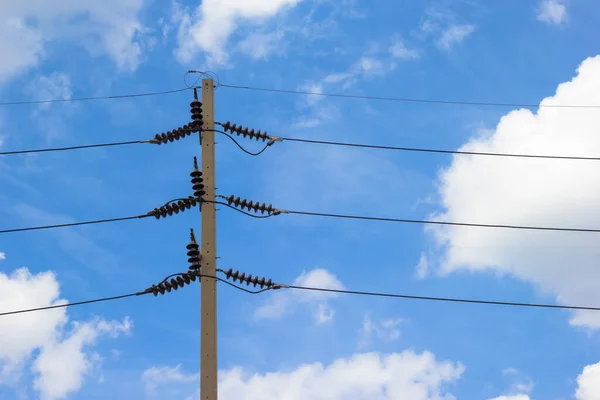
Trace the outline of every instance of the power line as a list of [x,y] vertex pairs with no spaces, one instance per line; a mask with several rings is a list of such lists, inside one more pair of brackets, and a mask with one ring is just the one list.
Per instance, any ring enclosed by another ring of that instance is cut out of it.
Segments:
[[488,156],[503,157],[526,158],[549,159],[576,160],[583,160],[600,161],[600,157],[568,156],[539,155],[529,154],[506,153],[486,152],[465,151],[457,150],[432,149],[426,148],[403,147],[376,145],[342,142],[326,141],[287,137],[281,137],[285,141],[298,142],[303,143],[329,145],[362,148],[414,152],[437,153],[463,155]]
[[5,155],[12,155],[32,153],[36,153],[53,152],[105,147],[111,147],[136,144],[150,144],[161,145],[180,140],[197,132],[199,130],[189,128],[188,124],[170,131],[168,131],[156,134],[150,139],[128,141],[104,143],[61,147],[8,151],[0,152],[0,156]]
[[[284,214],[290,214],[347,219],[365,220],[383,222],[424,224],[458,226],[469,227],[494,228],[548,231],[577,232],[594,233],[600,233],[600,229],[535,226],[500,224],[491,224],[460,222],[440,221],[434,220],[375,217],[370,216],[341,214],[291,210],[277,208],[258,201],[249,200],[235,195],[226,196],[219,194],[218,197],[226,200],[226,203],[214,202],[225,205],[238,211],[256,218],[267,218]],[[260,211],[261,215],[251,215],[252,210],[256,214]],[[243,211],[245,208],[249,212]]]
[[[373,149],[414,152],[451,154],[462,155],[487,156],[519,158],[552,159],[567,160],[577,160],[600,161],[600,157],[570,156],[541,155],[509,153],[482,152],[421,148],[390,146],[343,142],[327,141],[290,137],[280,137],[283,141],[303,143],[349,147]],[[123,146],[126,145],[152,143],[148,140],[136,140],[129,141],[105,143],[49,148],[8,151],[0,152],[0,156],[5,155],[10,155],[65,151],[94,148]],[[232,136],[221,130],[212,130],[215,132],[223,134],[233,141],[238,147],[248,154],[255,156],[259,155],[271,146],[267,145],[257,153],[250,152],[241,146]]]
[[135,219],[139,219],[151,216],[152,215],[141,215],[139,216],[135,216],[115,218],[89,221],[68,223],[51,225],[40,226],[21,228],[10,229],[0,230],[0,234],[39,230],[52,229],[57,228],[68,227],[97,224],[130,220]]
[[[259,291],[250,291],[245,288],[227,281],[218,277],[203,275],[205,277],[215,279],[224,282],[237,289],[252,294],[258,294],[268,290],[289,289],[345,294],[392,298],[445,302],[464,303],[488,305],[498,305],[518,307],[561,309],[595,311],[600,311],[600,307],[565,305],[560,305],[544,303],[531,303],[504,301],[498,301],[475,299],[468,299],[445,297],[421,296],[379,292],[361,291],[341,289],[334,289],[295,285],[290,285],[274,283]],[[233,274],[220,270],[218,271],[226,274],[228,279],[239,280],[240,284],[244,281],[248,286],[251,282],[253,276],[237,272]]]
[[281,285],[281,288],[287,288],[312,291],[359,295],[370,296],[394,298],[420,300],[446,302],[465,303],[489,305],[498,305],[518,307],[540,308],[561,309],[577,310],[596,311],[600,311],[600,307],[584,306],[561,305],[542,303],[528,303],[501,301],[493,301],[473,299],[450,298],[396,294],[375,292],[357,291],[350,290],[332,289],[291,285]]
[[491,152],[483,152],[456,150],[437,149],[410,147],[390,146],[356,143],[333,141],[328,141],[302,138],[273,136],[261,131],[256,132],[252,129],[226,121],[225,123],[219,122],[217,123],[223,127],[224,131],[218,130],[213,130],[226,135],[232,139],[226,131],[230,131],[240,136],[247,137],[259,140],[268,141],[266,146],[257,155],[276,142],[284,141],[313,144],[340,146],[372,149],[434,153],[466,155],[505,157],[526,158],[552,159],[573,160],[587,160],[600,161],[600,157],[574,156],[546,155],[526,154]]
[[19,314],[46,310],[76,306],[109,301],[121,299],[147,294],[150,292],[139,292],[137,293],[132,293],[118,296],[108,297],[90,300],[78,302],[55,305],[35,308],[18,310],[14,311],[4,312],[0,313],[0,317],[3,316]]
[[334,93],[279,89],[236,85],[220,84],[219,87],[257,91],[294,94],[318,96],[373,100],[418,103],[457,105],[492,106],[502,107],[545,108],[587,108],[591,109],[600,108],[600,105],[565,105],[543,104],[513,103],[491,102],[460,101],[425,99],[374,96]]
[[442,225],[471,227],[494,228],[528,230],[551,231],[574,232],[596,233],[600,233],[600,229],[576,228],[549,227],[539,226],[526,226],[516,225],[494,224],[485,224],[473,223],[455,222],[428,220],[407,219],[374,217],[355,215],[350,215],[301,211],[286,210],[285,213],[310,216],[329,217],[333,218],[352,219],[388,222],[422,224]]
[[171,90],[129,94],[119,95],[95,96],[81,97],[77,98],[57,99],[38,100],[20,101],[10,101],[0,102],[0,106],[25,105],[39,104],[56,103],[61,103],[86,101],[129,98],[146,97],[164,95],[182,92],[192,89],[187,87],[185,88],[175,89]]
[[135,141],[131,141],[117,142],[96,144],[61,147],[50,148],[21,150],[0,152],[0,155],[13,155],[20,154],[37,153],[50,152],[65,151],[91,148],[110,147],[126,145],[145,143],[149,141],[137,140]]

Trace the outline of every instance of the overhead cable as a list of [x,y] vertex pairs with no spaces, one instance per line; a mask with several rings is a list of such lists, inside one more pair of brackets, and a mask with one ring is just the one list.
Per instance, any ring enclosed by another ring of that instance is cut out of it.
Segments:
[[586,306],[564,305],[541,303],[531,303],[504,301],[498,301],[474,299],[468,299],[444,297],[418,296],[377,292],[359,291],[313,287],[293,285],[281,285],[282,289],[287,288],[301,290],[323,292],[342,294],[348,294],[369,296],[406,299],[430,301],[464,303],[507,306],[537,308],[560,309],[594,311],[600,311],[600,307]]
[[155,208],[147,213],[135,216],[122,217],[105,219],[88,221],[66,223],[60,224],[46,225],[20,228],[6,229],[0,230],[0,234],[40,230],[69,227],[106,223],[123,221],[153,217],[157,220],[181,213],[200,204],[202,200],[196,197],[190,196],[186,198],[180,198],[172,200],[164,204],[163,206]]
[[[224,199],[228,202],[223,204],[242,212],[247,215],[251,212],[264,214],[266,211],[266,215],[249,215],[258,218],[266,218],[282,214],[294,214],[299,215],[346,219],[365,220],[383,222],[422,224],[455,226],[489,228],[547,231],[571,232],[592,233],[600,233],[600,229],[568,227],[555,227],[501,224],[474,223],[464,222],[457,222],[432,220],[379,217],[359,215],[354,215],[330,213],[324,213],[304,211],[279,209],[265,203],[250,201],[242,199],[238,196],[233,195],[227,196],[219,195],[216,196]],[[249,212],[243,211],[245,208]]]
[[110,147],[137,144],[148,144],[162,145],[178,141],[200,131],[190,125],[187,124],[173,130],[155,134],[151,139],[128,141],[106,143],[60,147],[21,150],[7,151],[0,152],[0,156],[5,155],[12,155],[34,153],[54,152],[93,148]]
[[[258,294],[268,290],[277,289],[289,289],[344,294],[404,299],[430,301],[461,303],[508,306],[519,307],[561,309],[593,311],[600,311],[600,307],[588,306],[562,305],[543,303],[533,303],[471,299],[410,295],[390,293],[327,288],[306,286],[302,285],[288,285],[279,283],[275,283],[270,279],[267,281],[263,278],[254,277],[250,274],[246,276],[244,272],[230,270],[226,271],[220,269],[217,271],[225,274],[227,279],[232,279],[235,283],[238,279],[240,284],[244,283],[248,286],[252,284],[260,286],[262,290],[256,291],[250,291],[251,294]],[[237,289],[248,292],[248,290],[238,285],[224,281]],[[208,277],[214,279],[223,280],[217,277]]]
[[582,228],[555,227],[518,225],[496,224],[471,223],[430,220],[408,219],[376,217],[357,215],[351,215],[327,213],[287,210],[287,213],[301,215],[347,219],[368,220],[373,221],[402,223],[425,224],[471,227],[490,228],[512,229],[525,230],[553,231],[568,232],[596,233],[600,233],[600,229]]
[[393,97],[375,96],[326,92],[318,92],[295,90],[281,89],[236,85],[230,85],[221,83],[219,87],[256,91],[282,93],[304,95],[345,98],[386,101],[435,104],[458,105],[489,106],[504,107],[541,108],[584,108],[593,109],[600,108],[600,105],[579,105],[557,104],[542,104],[520,103],[489,102],[469,101],[460,101],[433,99],[423,99],[400,97]]
[[600,157],[572,156],[551,155],[529,154],[490,152],[485,152],[458,150],[433,149],[427,148],[403,147],[378,145],[355,143],[317,140],[289,137],[281,137],[282,141],[327,145],[362,148],[387,150],[411,152],[438,153],[460,155],[489,156],[498,157],[526,158],[549,159],[576,160],[583,160],[600,161]]
[[93,96],[70,98],[54,99],[36,100],[14,101],[8,101],[0,102],[0,106],[25,105],[55,103],[62,103],[86,101],[117,99],[129,98],[146,97],[157,96],[177,93],[193,89],[189,87],[163,91],[159,91],[140,93],[135,93],[119,95]]
[[61,304],[54,305],[27,309],[18,310],[6,312],[1,312],[0,317],[3,316],[19,314],[40,311],[69,307],[89,304],[102,302],[115,300],[138,296],[143,295],[148,293],[145,292],[137,292],[118,296],[108,297],[90,300],[78,302]]

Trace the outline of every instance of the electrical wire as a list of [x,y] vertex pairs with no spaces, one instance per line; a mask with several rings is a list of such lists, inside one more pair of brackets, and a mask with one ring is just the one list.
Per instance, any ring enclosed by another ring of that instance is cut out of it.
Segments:
[[[127,145],[153,143],[149,140],[137,140],[133,141],[129,141],[106,143],[60,147],[53,148],[33,149],[0,152],[0,156],[7,155],[12,155],[34,153],[65,151],[83,149],[107,147],[113,147]],[[247,150],[232,136],[221,130],[212,130],[212,131],[225,135],[237,145],[244,152],[252,156],[257,156],[263,153],[269,146],[268,144],[261,150],[255,153]]]
[[115,99],[146,97],[163,95],[177,93],[192,89],[190,87],[163,91],[159,91],[143,93],[139,93],[120,95],[96,96],[62,99],[35,100],[27,101],[10,101],[0,102],[0,106],[25,105],[52,103],[62,103],[84,101]]
[[[410,295],[390,293],[334,289],[305,286],[295,285],[275,284],[272,289],[264,289],[260,291],[249,291],[244,288],[217,277],[202,275],[204,276],[222,281],[237,289],[254,294],[261,293],[268,290],[279,289],[288,289],[312,291],[333,293],[340,294],[346,294],[403,299],[429,301],[446,302],[489,305],[520,307],[576,310],[593,311],[600,311],[600,307],[567,305],[560,305],[544,303],[530,303],[506,301],[499,301],[475,299],[471,299]],[[224,272],[220,269],[219,272]]]
[[576,160],[585,160],[600,161],[600,157],[568,156],[537,155],[529,154],[503,153],[466,151],[456,150],[431,149],[425,148],[401,147],[391,146],[375,145],[356,143],[340,142],[316,140],[288,137],[282,137],[283,141],[339,146],[376,149],[413,152],[436,153],[463,155],[488,156],[501,157],[526,158],[549,159]]
[[64,151],[93,148],[106,147],[118,146],[135,144],[150,143],[147,141],[137,140],[135,141],[130,141],[107,143],[97,144],[83,145],[64,147],[49,148],[39,149],[32,149],[24,150],[10,151],[0,152],[0,156],[5,155],[27,154],[30,153],[38,153],[49,152]]
[[40,226],[21,228],[10,229],[0,230],[0,234],[20,232],[29,231],[50,229],[76,226],[97,224],[130,220],[134,219],[138,219],[145,218],[152,215],[138,215],[140,216],[135,216],[115,218],[89,221],[68,223],[51,225]]
[[234,85],[230,85],[222,83],[218,86],[222,87],[255,91],[282,93],[330,97],[348,98],[357,99],[373,100],[401,102],[422,103],[436,104],[457,105],[491,106],[502,107],[543,108],[584,108],[593,109],[600,108],[600,105],[567,105],[545,104],[512,103],[490,102],[460,101],[408,98],[373,96],[348,94],[304,91],[297,90],[275,89],[269,88]]
[[102,298],[72,303],[61,304],[57,305],[27,309],[5,312],[0,313],[0,316],[3,316],[19,314],[46,310],[62,308],[76,306],[89,304],[102,302],[115,300],[144,295],[148,292],[136,292],[138,293],[133,293],[117,296]]
[[254,291],[245,288],[234,284],[226,280],[216,276],[202,274],[201,277],[210,278],[225,283],[230,286],[237,289],[245,292],[251,294],[259,294],[272,289],[268,288],[265,288],[260,290]]
[[310,216],[329,217],[333,218],[352,219],[388,222],[405,223],[422,224],[443,225],[470,227],[495,228],[529,230],[550,231],[573,232],[600,233],[600,229],[574,228],[549,227],[537,226],[503,225],[505,224],[487,224],[471,223],[455,222],[428,220],[404,219],[394,218],[374,217],[355,215],[350,215],[301,211],[287,210],[287,213],[292,214]]
[[559,309],[595,311],[600,311],[600,307],[584,306],[562,305],[539,303],[529,303],[502,301],[493,301],[473,299],[452,298],[423,296],[395,294],[387,293],[332,289],[292,285],[281,285],[281,288],[287,288],[301,290],[336,293],[341,294],[351,294],[358,295],[382,297],[406,299],[444,302],[465,303],[489,305],[498,305],[518,307],[540,308]]
[[257,156],[263,153],[270,145],[266,144],[263,149],[255,153],[251,152],[246,149],[233,137],[227,133],[221,130],[215,129],[211,130],[210,131],[222,134],[227,137],[231,140],[244,152],[249,155],[253,156]]
[[229,204],[224,202],[216,201],[203,200],[203,202],[212,203],[222,205],[230,208],[247,216],[249,216],[253,218],[262,219],[270,218],[270,217],[274,216],[274,214],[262,215],[258,215],[250,213],[249,213]]
[[[452,150],[421,148],[376,145],[356,143],[316,140],[291,137],[280,137],[283,141],[303,143],[362,148],[412,152],[435,153],[463,155],[486,156],[517,158],[551,159],[568,160],[577,160],[600,161],[600,157],[570,156],[540,155],[528,154],[506,153],[483,152]],[[0,152],[0,156],[5,155],[11,155],[75,150],[82,149],[119,146],[126,145],[152,143],[148,140],[137,140],[131,141],[94,144],[52,148],[20,150]],[[271,144],[266,144],[264,148],[257,152],[251,152],[246,149],[233,137],[227,133],[221,130],[213,129],[212,131],[225,135],[237,145],[244,152],[252,156],[257,156],[263,153]]]

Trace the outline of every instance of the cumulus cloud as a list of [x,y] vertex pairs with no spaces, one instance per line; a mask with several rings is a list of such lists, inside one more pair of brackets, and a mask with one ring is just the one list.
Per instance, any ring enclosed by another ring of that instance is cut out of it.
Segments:
[[239,368],[235,368],[221,372],[219,381],[220,398],[242,400],[306,399],[319,400],[369,400],[373,399],[388,400],[404,398],[415,400],[448,400],[456,398],[448,392],[447,386],[460,378],[465,369],[462,364],[436,360],[435,356],[428,352],[419,354],[409,351],[382,355],[375,353],[356,354],[350,358],[337,360],[326,366],[319,363],[302,365],[290,372],[277,372],[251,375]]
[[564,4],[557,0],[542,0],[538,6],[537,15],[537,20],[550,24],[560,25],[567,20],[567,12],[566,8]]
[[249,56],[254,59],[265,59],[271,52],[275,50],[278,42],[282,39],[284,35],[282,31],[275,31],[277,32],[261,33],[252,33],[248,35],[238,43],[238,49]]
[[94,361],[99,360],[99,356],[94,353],[84,352],[85,348],[95,344],[99,336],[106,335],[116,338],[122,333],[129,334],[132,327],[131,321],[127,318],[122,321],[107,321],[97,318],[89,322],[82,323],[74,322],[72,332],[61,340],[49,341],[42,346],[40,353],[33,363],[32,370],[36,376],[33,387],[40,392],[45,399],[59,399],[80,389],[82,385],[84,375],[91,371]]
[[[33,96],[35,100],[59,99],[66,100],[70,99],[72,95],[70,79],[68,75],[62,72],[54,72],[48,75],[39,75],[26,86],[26,91]],[[37,106],[43,109],[50,107],[50,104],[44,103]]]
[[238,28],[240,24],[249,23],[261,23],[288,8],[294,7],[303,0],[204,0],[196,9],[194,13],[179,12],[178,48],[175,53],[179,60],[184,63],[190,63],[199,52],[206,52],[208,63],[213,65],[226,64],[228,59],[227,46],[230,37]]
[[340,85],[344,88],[348,88],[355,84],[359,79],[372,77],[383,76],[393,71],[397,66],[397,61],[409,61],[418,59],[421,56],[418,50],[407,46],[405,41],[396,35],[393,35],[391,39],[392,44],[387,47],[381,44],[373,44],[370,49],[357,59],[346,71],[330,73],[321,80],[321,84],[336,84]]
[[453,46],[463,41],[476,30],[474,25],[453,25],[442,31],[441,35],[437,41],[438,46],[446,50],[450,50]]
[[392,318],[384,319],[378,322],[372,320],[371,316],[367,314],[363,320],[363,324],[360,331],[360,337],[361,337],[359,345],[362,347],[366,347],[370,345],[374,338],[387,342],[399,340],[401,333],[399,326],[403,320],[399,318]]
[[[328,303],[330,299],[337,297],[335,293],[318,292],[312,291],[290,290],[283,289],[275,293],[261,306],[255,311],[255,318],[260,319],[279,319],[289,313],[292,313],[299,304],[307,304],[312,310],[313,316],[316,322],[321,324],[329,322],[333,319],[335,312]],[[345,288],[343,284],[338,280],[336,276],[324,269],[318,268],[307,272],[305,271],[294,281],[293,285],[341,290]]]
[[412,60],[419,59],[420,55],[419,51],[413,48],[408,48],[404,40],[396,38],[393,44],[390,46],[389,51],[392,56],[397,59],[406,60]]
[[[65,118],[73,114],[75,105],[71,103],[40,103],[32,110],[32,116],[35,122],[39,127],[38,133],[43,136],[46,141],[50,141],[64,136],[68,130],[66,124]],[[71,81],[68,75],[62,72],[54,72],[47,75],[38,75],[25,86],[24,91],[32,100],[40,100],[57,99],[66,100],[70,99],[72,95],[71,86]]]
[[582,372],[577,378],[578,387],[575,396],[577,400],[594,400],[600,398],[600,363],[589,365],[584,368]]
[[69,0],[53,2],[35,0],[33,1],[0,1],[0,53],[3,61],[0,65],[0,83],[27,68],[37,66],[45,55],[45,43],[57,39],[72,39],[85,43],[85,47],[96,54],[102,52],[111,57],[118,67],[127,70],[135,70],[139,64],[142,50],[141,36],[144,32],[144,28],[136,17],[143,4],[143,0],[111,0],[100,2]]
[[[599,227],[600,215],[597,205],[600,200],[600,171],[587,161],[564,161],[535,159],[514,159],[468,156],[455,156],[451,165],[440,173],[438,190],[442,211],[436,216],[442,220],[524,225]],[[600,257],[600,248],[597,236],[588,234],[451,227],[434,227],[431,231],[442,250],[440,273],[445,274],[462,269],[477,271],[497,271],[533,283],[545,293],[554,295],[559,303],[580,304],[599,304],[600,298],[596,283],[600,277],[597,261]],[[469,151],[592,156],[600,155],[600,137],[596,130],[600,123],[600,114],[591,109],[578,109],[541,107],[537,112],[523,109],[512,111],[503,117],[491,133],[472,138],[460,149]],[[555,95],[542,100],[541,105],[580,104],[600,104],[600,55],[583,61],[572,80],[558,86]],[[570,321],[572,325],[600,328],[600,315],[581,311],[575,313]]]
[[[142,375],[142,380],[145,387],[146,395],[150,398],[165,398],[165,396],[162,392],[162,387],[168,386],[172,395],[172,389],[190,383],[195,382],[199,380],[199,376],[197,373],[187,374],[181,371],[181,364],[174,367],[164,366],[150,368],[144,371]],[[197,399],[200,396],[196,396]]]
[[[100,336],[116,337],[120,334],[129,332],[133,324],[127,317],[122,321],[109,321],[99,318],[86,322],[75,321],[69,324],[65,308],[37,312],[5,316],[0,321],[0,385],[14,386],[20,379],[24,367],[31,361],[31,370],[34,375],[33,388],[40,392],[41,398],[49,400],[60,399],[76,391],[81,387],[84,375],[88,374],[100,357],[91,350]],[[8,311],[61,304],[65,304],[66,300],[60,298],[59,284],[52,272],[32,274],[25,268],[21,268],[8,275],[0,272],[0,304],[4,305],[2,311]]]
[[476,30],[476,25],[470,24],[458,23],[456,16],[452,12],[445,10],[432,8],[427,10],[425,19],[421,23],[417,35],[422,39],[431,37],[439,48],[447,51],[451,50],[454,46],[462,42]]
[[429,262],[427,256],[423,253],[422,253],[419,259],[418,263],[416,267],[416,272],[417,276],[419,279],[423,279],[427,277],[429,273]]

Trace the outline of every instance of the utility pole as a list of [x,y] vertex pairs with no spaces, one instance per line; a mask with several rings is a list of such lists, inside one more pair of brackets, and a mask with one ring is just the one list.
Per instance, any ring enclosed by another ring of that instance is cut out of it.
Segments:
[[202,79],[202,98],[203,122],[200,140],[202,163],[202,171],[205,187],[204,202],[201,203],[201,240],[202,246],[201,273],[210,277],[201,277],[201,332],[200,349],[201,353],[200,368],[201,377],[200,382],[201,400],[217,400],[217,312],[216,279],[212,278],[216,276],[216,230],[215,185],[215,146],[214,123],[214,85],[212,79]]

